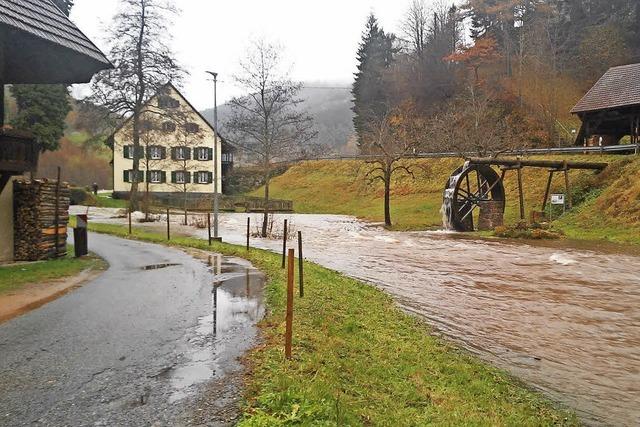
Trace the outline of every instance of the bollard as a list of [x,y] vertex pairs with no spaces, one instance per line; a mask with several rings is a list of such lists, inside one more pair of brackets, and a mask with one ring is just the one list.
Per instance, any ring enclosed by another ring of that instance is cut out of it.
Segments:
[[166,211],[167,221],[167,240],[170,240],[170,216],[169,209],[168,207]]
[[250,217],[248,217],[247,219],[247,223],[246,242],[246,250],[249,251],[250,247]]
[[286,268],[285,267],[286,256],[287,248],[287,240],[288,224],[288,220],[286,219],[285,218],[284,223],[283,242],[282,263],[282,269]]
[[208,243],[210,247],[212,243],[211,224],[211,215],[209,211],[207,214],[207,219],[208,237]]
[[131,207],[129,207],[128,212],[128,234],[131,235],[132,233],[132,216]]
[[288,260],[287,294],[286,328],[285,335],[285,357],[290,360],[292,356],[292,332],[293,310],[294,265],[294,249],[289,249]]
[[303,260],[302,241],[302,232],[298,230],[298,254],[299,286],[299,291],[300,297],[304,297],[304,282],[303,278],[304,274]]

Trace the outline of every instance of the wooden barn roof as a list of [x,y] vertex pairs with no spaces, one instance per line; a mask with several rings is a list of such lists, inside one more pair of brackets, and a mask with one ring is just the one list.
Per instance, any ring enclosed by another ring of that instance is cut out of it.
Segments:
[[575,106],[571,111],[573,114],[626,107],[636,105],[640,105],[640,63],[610,68]]
[[111,64],[102,53],[50,0],[0,0],[0,22],[14,28],[31,34],[47,41],[55,43],[88,56],[107,65]]

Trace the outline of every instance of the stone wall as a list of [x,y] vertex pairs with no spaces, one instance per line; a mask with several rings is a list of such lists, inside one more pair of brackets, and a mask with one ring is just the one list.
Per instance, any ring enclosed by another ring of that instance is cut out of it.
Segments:
[[504,202],[500,201],[482,201],[478,203],[480,208],[478,223],[478,230],[483,231],[492,230],[499,226],[502,226],[504,222]]

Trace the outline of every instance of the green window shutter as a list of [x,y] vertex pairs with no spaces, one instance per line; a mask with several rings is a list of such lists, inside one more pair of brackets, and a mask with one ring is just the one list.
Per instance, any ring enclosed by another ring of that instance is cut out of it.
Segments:
[[175,171],[171,171],[171,183],[176,183],[176,173]]
[[208,160],[213,160],[214,158],[213,154],[213,150],[212,148],[208,148]]
[[146,182],[151,182],[151,171],[147,170],[146,173]]
[[123,154],[124,158],[128,158],[127,159],[131,157],[130,147],[129,145],[125,145],[123,148]]
[[191,183],[191,172],[185,171],[185,182],[187,183]]
[[186,160],[190,160],[191,158],[191,148],[187,147],[185,149],[186,155],[185,153],[185,158]]
[[208,182],[209,184],[213,183],[213,173],[211,172],[207,172],[208,176]]
[[161,159],[166,159],[166,147],[162,147],[160,148],[161,150]]
[[127,183],[130,182],[129,177],[129,171],[127,170],[123,170],[123,182]]
[[171,147],[171,158],[172,160],[176,160],[176,149],[175,147]]
[[137,154],[137,158],[140,159],[144,158],[145,151],[144,147],[140,146],[138,146]]
[[161,173],[161,181],[162,183],[166,183],[166,173],[167,172],[163,171]]

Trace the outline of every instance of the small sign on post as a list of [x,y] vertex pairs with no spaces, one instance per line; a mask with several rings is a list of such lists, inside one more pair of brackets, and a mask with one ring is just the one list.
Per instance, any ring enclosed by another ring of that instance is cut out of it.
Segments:
[[551,197],[551,204],[554,205],[565,205],[565,195],[563,194],[552,194]]

